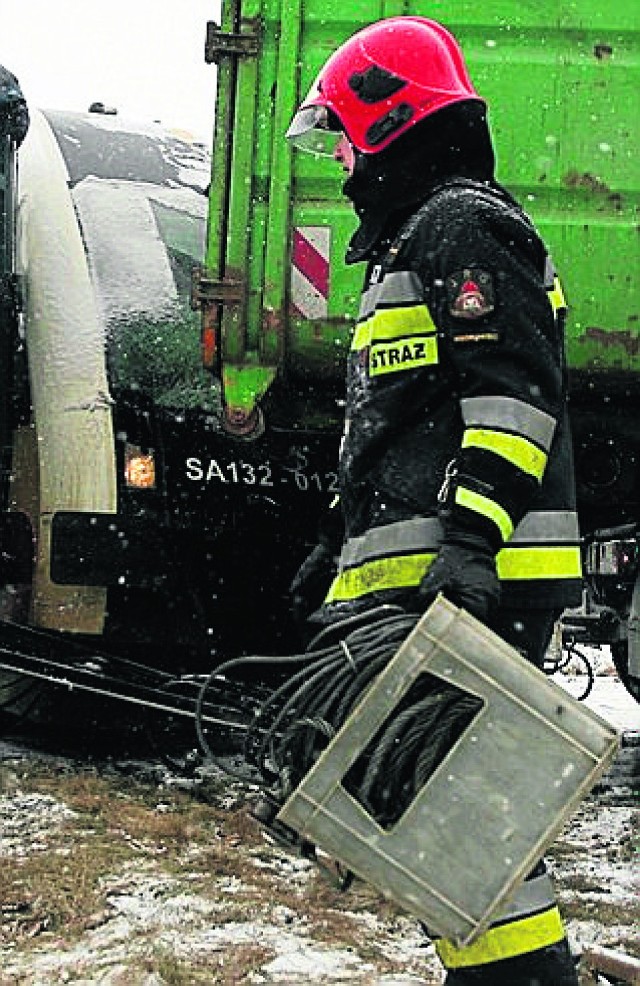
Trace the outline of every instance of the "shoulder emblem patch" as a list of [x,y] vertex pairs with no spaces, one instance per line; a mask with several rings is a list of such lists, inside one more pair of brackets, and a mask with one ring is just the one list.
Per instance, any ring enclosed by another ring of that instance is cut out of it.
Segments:
[[450,315],[456,318],[468,320],[476,319],[488,314],[494,310],[495,299],[492,275],[484,270],[476,268],[466,268],[450,275],[446,282],[447,296]]

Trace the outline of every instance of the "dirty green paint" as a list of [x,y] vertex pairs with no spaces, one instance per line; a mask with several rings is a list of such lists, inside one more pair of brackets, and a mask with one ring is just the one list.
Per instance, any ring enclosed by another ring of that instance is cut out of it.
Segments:
[[226,363],[223,367],[223,375],[222,380],[226,407],[231,413],[238,412],[246,418],[267,391],[272,383],[275,375],[275,369],[259,365]]

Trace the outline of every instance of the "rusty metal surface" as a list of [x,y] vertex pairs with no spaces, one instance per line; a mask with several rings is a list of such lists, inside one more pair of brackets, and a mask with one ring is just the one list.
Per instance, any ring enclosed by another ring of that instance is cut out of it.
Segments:
[[630,984],[640,984],[640,960],[621,952],[597,946],[590,946],[583,954],[582,961],[587,970],[591,969],[606,975],[611,975],[618,979]]
[[606,350],[615,347],[619,347],[625,351],[630,357],[636,357],[640,355],[640,331],[637,329],[633,330],[620,330],[595,327],[587,327],[584,334],[584,340],[596,344]]

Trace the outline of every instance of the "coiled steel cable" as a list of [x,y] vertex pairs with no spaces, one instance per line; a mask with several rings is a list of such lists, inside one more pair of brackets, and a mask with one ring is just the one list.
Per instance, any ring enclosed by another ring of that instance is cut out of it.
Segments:
[[[282,802],[310,770],[331,738],[340,730],[377,676],[382,672],[416,624],[418,617],[393,607],[383,607],[363,617],[342,622],[320,632],[304,653],[281,657],[246,657],[227,662],[216,669],[202,685],[196,708],[203,708],[210,688],[240,672],[247,682],[255,681],[260,667],[268,664],[283,678],[257,706],[246,728],[243,753],[246,763],[257,770],[263,787]],[[423,672],[410,686],[388,719],[343,779],[346,788],[366,807],[381,825],[394,824],[482,705],[481,701],[438,677]],[[211,759],[217,760],[209,746],[198,711],[196,722],[200,745]],[[222,769],[248,780],[220,761]]]

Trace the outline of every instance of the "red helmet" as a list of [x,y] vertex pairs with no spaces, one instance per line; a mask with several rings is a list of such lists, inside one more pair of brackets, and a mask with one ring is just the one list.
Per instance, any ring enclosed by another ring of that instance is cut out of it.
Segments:
[[341,129],[357,149],[365,153],[379,153],[399,136],[422,119],[453,103],[470,99],[482,101],[470,80],[460,47],[454,37],[439,23],[422,17],[400,16],[381,20],[359,31],[334,52],[322,68],[287,131],[288,138],[319,153],[327,153],[322,137],[322,131]]

